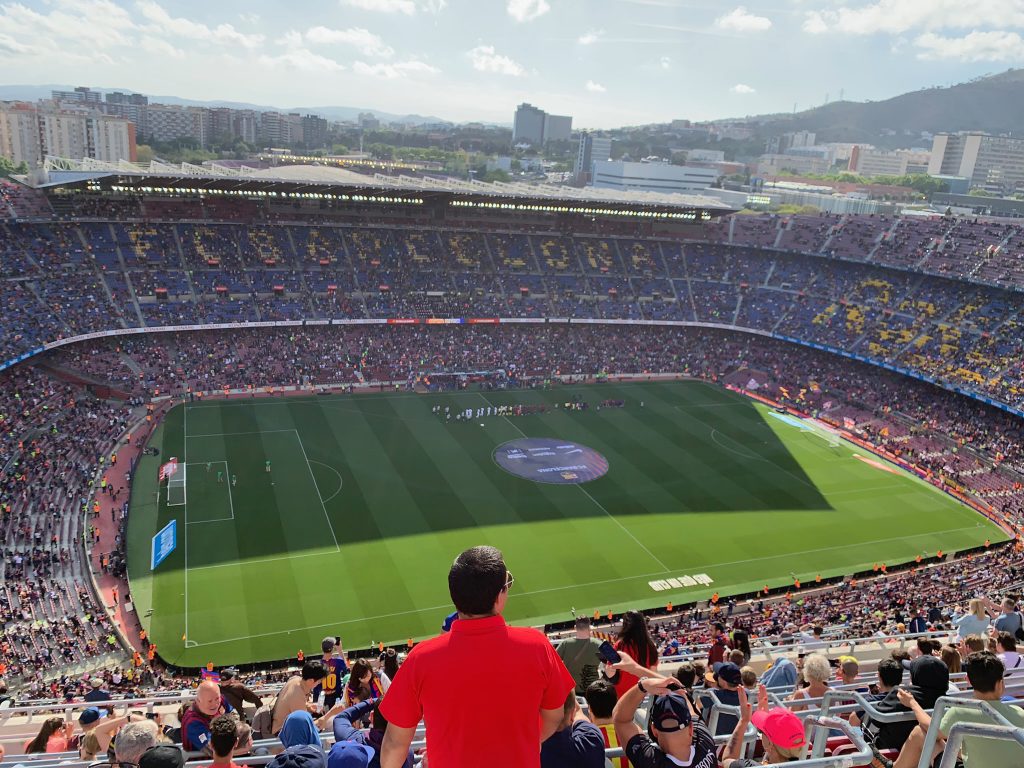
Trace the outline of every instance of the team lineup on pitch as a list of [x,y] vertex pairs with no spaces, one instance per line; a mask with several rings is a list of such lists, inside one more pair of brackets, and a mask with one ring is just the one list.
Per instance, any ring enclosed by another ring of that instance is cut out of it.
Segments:
[[[805,580],[854,572],[884,558],[889,564],[1005,538],[996,525],[915,477],[884,462],[866,463],[854,448],[737,394],[701,382],[599,384],[543,390],[496,390],[197,401],[172,408],[150,440],[162,456],[144,458],[138,468],[128,535],[130,551],[148,552],[152,537],[173,520],[178,524],[178,546],[152,574],[144,556],[130,558],[132,591],[144,622],[169,662],[184,666],[287,658],[335,626],[351,648],[433,635],[451,606],[442,579],[452,553],[481,542],[501,547],[518,582],[506,614],[516,624],[565,621],[571,607],[601,611],[659,605],[788,585],[794,574]],[[156,482],[158,464],[172,455],[184,465],[181,503]],[[709,554],[688,544],[696,540],[717,542]],[[267,605],[256,625],[248,606]],[[446,420],[444,410],[473,417]]]

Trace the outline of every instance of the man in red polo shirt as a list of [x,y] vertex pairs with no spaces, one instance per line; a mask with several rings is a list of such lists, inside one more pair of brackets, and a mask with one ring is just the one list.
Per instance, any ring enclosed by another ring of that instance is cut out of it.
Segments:
[[[449,632],[415,646],[398,672],[378,709],[389,723],[381,750],[381,768],[402,768],[417,725],[422,718],[427,724],[427,758],[431,768],[540,768],[540,744],[557,730],[567,694],[576,687],[574,680],[545,636],[534,629],[508,627],[501,616],[514,580],[506,567],[499,549],[481,545],[465,551],[454,562],[448,577],[450,595],[459,614]],[[492,672],[497,669],[510,678],[506,684],[493,686]]]

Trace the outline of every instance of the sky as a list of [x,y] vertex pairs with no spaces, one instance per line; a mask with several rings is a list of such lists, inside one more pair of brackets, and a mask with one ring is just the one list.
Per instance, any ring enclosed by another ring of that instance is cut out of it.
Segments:
[[205,100],[231,100],[283,107],[340,105],[437,116],[448,120],[510,123],[516,105],[525,100],[551,113],[573,115],[575,128],[607,128],[679,119],[702,120],[805,109],[836,99],[879,100],[924,87],[947,85],[1024,64],[1024,0],[747,0],[742,4],[701,0],[197,0],[0,0],[0,85],[64,83]]

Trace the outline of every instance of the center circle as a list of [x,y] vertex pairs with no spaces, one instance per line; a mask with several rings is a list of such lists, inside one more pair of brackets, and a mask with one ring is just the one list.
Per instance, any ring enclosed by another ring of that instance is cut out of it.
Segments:
[[500,444],[493,453],[493,459],[498,466],[513,475],[537,482],[556,484],[580,484],[594,480],[604,475],[610,469],[607,459],[592,448],[571,441],[552,438],[521,438]]

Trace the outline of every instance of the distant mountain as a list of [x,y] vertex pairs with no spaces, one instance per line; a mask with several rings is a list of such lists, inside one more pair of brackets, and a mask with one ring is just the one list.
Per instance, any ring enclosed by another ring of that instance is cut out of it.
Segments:
[[[284,108],[272,106],[222,100],[206,101],[187,99],[174,96],[147,95],[152,103],[159,103],[175,105],[209,107],[225,107],[235,109],[251,109],[260,111],[297,112],[304,114],[317,114],[331,120],[355,120],[361,112],[371,112],[382,122],[396,122],[414,125],[445,122],[442,118],[412,114],[402,115],[385,112],[371,108],[360,108],[343,106],[295,107]],[[50,98],[52,90],[73,91],[73,86],[57,84],[51,85],[0,85],[0,101],[33,101]],[[92,88],[92,90],[105,94],[113,91],[132,92],[130,88]]]
[[869,141],[890,133],[918,136],[921,132],[983,131],[995,134],[1013,133],[1024,136],[1024,69],[1012,69],[1003,73],[948,87],[935,87],[908,93],[878,102],[835,102],[796,114],[766,115],[756,119],[769,124],[772,132],[807,130],[817,133],[818,142],[839,141]]

